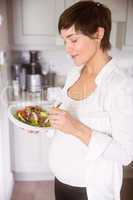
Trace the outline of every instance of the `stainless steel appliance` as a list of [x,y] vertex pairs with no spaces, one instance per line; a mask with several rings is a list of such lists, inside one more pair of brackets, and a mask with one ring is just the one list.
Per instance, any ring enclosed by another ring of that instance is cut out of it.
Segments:
[[27,74],[26,78],[27,86],[27,91],[32,92],[41,92],[42,88],[42,75],[38,74]]
[[32,92],[41,92],[42,88],[42,75],[41,66],[38,60],[39,60],[38,57],[38,53],[40,52],[36,51],[32,51],[28,52],[30,53],[30,61],[27,67],[26,82],[26,87],[27,91]]

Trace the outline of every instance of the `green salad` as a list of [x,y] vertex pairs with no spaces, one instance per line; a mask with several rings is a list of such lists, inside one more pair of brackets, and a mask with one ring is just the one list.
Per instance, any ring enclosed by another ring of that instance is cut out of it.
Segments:
[[16,111],[15,116],[18,120],[24,123],[28,124],[32,126],[41,127],[50,127],[50,123],[48,119],[48,112],[44,109],[43,109],[39,106],[35,105],[37,106],[27,106],[23,109],[19,110]]

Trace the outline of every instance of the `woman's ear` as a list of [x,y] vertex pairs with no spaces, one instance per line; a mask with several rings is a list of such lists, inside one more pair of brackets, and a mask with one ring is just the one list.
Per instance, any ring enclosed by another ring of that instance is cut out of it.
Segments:
[[97,39],[102,40],[102,39],[104,35],[104,28],[100,27],[99,26],[96,33]]

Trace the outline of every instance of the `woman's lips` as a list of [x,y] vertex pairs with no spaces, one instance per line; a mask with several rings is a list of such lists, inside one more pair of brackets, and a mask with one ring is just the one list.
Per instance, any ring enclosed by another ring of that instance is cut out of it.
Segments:
[[74,59],[79,55],[72,55],[72,57],[71,55],[72,59]]

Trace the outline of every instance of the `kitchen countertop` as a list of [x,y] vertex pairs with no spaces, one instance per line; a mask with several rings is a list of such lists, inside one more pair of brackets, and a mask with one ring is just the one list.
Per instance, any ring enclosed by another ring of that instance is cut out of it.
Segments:
[[31,92],[23,91],[18,93],[18,95],[14,95],[14,93],[12,87],[8,87],[10,88],[5,92],[2,94],[1,95],[1,101],[3,105],[10,105],[15,103],[26,102],[36,102],[47,101],[47,89],[44,90],[44,89],[40,92],[33,92],[35,93]]
[[21,91],[17,93],[14,93],[14,91],[12,87],[11,86],[6,90],[5,90],[1,96],[2,103],[8,105],[9,105],[19,102],[17,103],[24,102],[38,102],[51,101],[49,102],[56,100],[61,93],[62,87],[60,86],[55,87],[51,87],[43,88],[41,92],[35,92]]

